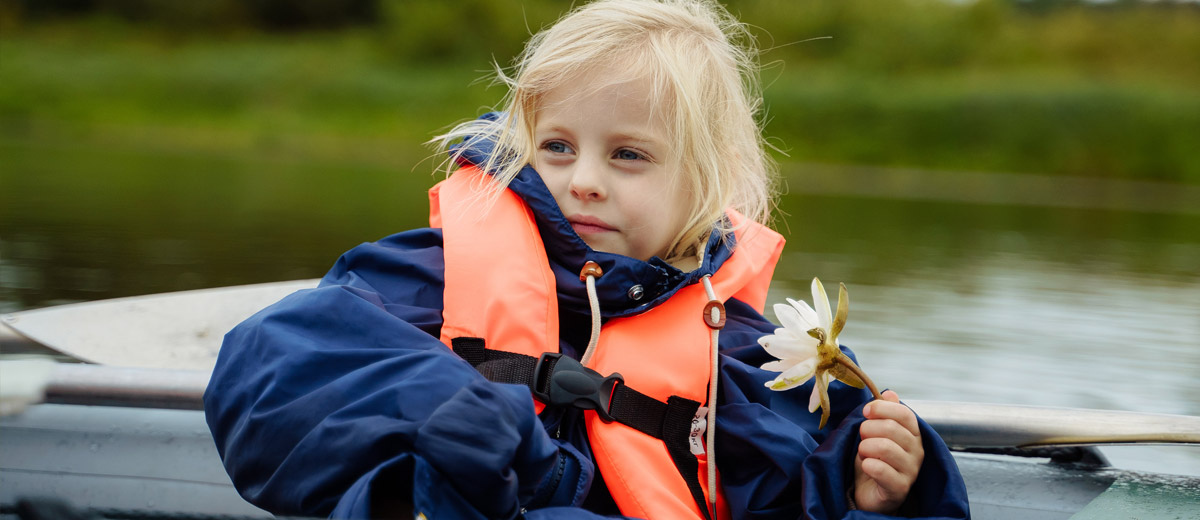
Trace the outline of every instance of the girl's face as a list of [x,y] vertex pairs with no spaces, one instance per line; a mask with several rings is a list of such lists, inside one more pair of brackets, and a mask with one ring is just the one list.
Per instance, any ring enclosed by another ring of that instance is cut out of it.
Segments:
[[581,76],[547,92],[540,101],[533,136],[537,151],[532,162],[575,231],[592,249],[647,260],[654,256],[665,257],[668,248],[686,221],[687,196],[675,183],[678,165],[669,152],[669,136],[665,122],[652,107],[650,79],[639,79],[598,88],[593,86],[609,71],[602,69]]

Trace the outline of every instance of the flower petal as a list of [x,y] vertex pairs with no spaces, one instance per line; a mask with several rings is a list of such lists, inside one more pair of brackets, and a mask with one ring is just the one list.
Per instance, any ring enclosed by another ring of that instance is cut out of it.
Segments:
[[780,373],[784,372],[800,362],[797,360],[786,359],[788,360],[779,360],[767,362],[760,366],[760,369]]
[[822,375],[818,374],[811,394],[808,407],[809,412],[815,412],[820,406],[820,398],[821,376]]
[[795,380],[789,380],[780,375],[774,379],[765,383],[765,386],[774,391],[782,391],[791,389],[802,384],[807,381]]
[[817,362],[817,358],[811,358],[792,365],[780,374],[788,380],[799,379],[802,383],[808,381],[815,373]]
[[806,331],[812,328],[819,327],[820,323],[816,312],[809,306],[807,302],[786,298],[787,302],[798,312],[804,325],[797,328],[797,330]]
[[824,288],[819,279],[814,277],[812,284],[813,304],[815,308],[819,323],[819,326],[827,330],[830,330],[832,318],[829,301]]
[[822,409],[822,416],[818,428],[823,430],[831,414],[831,410],[830,399],[828,393],[828,387],[829,379],[827,373],[821,373],[825,376],[821,384],[817,384],[817,388],[820,392],[820,405]]
[[[815,371],[816,362],[815,358],[810,360],[795,364],[781,373],[779,376],[765,384],[768,388],[777,391],[787,390],[806,383],[813,375]],[[773,363],[786,363],[786,361],[770,362],[763,365],[762,369],[769,369],[767,365],[773,365]]]
[[836,314],[834,318],[830,336],[835,340],[845,326],[848,315],[848,292],[844,283],[839,283],[839,300]]
[[805,321],[797,310],[792,306],[781,304],[775,304],[773,307],[777,318],[782,328],[795,335],[803,335],[803,331],[808,330],[805,326]]
[[834,365],[830,370],[831,375],[837,380],[855,388],[861,389],[865,388],[865,383],[848,367],[839,363]]
[[819,343],[816,339],[806,336],[801,337],[774,335],[762,336],[758,341],[767,353],[776,358],[800,360],[814,357],[818,354],[817,347]]

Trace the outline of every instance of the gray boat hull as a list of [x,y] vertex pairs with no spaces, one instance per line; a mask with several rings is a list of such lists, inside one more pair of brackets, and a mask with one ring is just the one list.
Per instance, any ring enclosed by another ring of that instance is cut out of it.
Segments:
[[0,505],[11,506],[21,497],[55,497],[64,499],[77,508],[152,513],[173,513],[193,515],[226,515],[244,517],[272,517],[267,513],[244,501],[233,487],[221,463],[201,411],[43,404],[32,407],[19,415],[0,419]]
[[[233,487],[220,462],[201,411],[51,404],[40,404],[18,415],[0,418],[0,505],[9,511],[20,497],[57,497],[82,510],[128,512],[132,516],[144,515],[227,516],[253,518],[272,516],[244,501]],[[959,452],[956,457],[967,484],[974,518],[1038,520],[1077,518],[1126,518],[1091,514],[1088,507],[1116,497],[1144,518],[1193,518],[1200,505],[1200,478],[1151,476],[1084,464],[1062,464],[1033,459]],[[1138,494],[1129,492],[1131,482],[1152,486],[1154,501],[1136,505]]]

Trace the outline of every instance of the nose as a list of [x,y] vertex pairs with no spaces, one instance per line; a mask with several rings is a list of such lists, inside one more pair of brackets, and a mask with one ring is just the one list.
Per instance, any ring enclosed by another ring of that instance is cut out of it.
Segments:
[[581,159],[576,162],[571,174],[570,189],[572,196],[580,200],[589,201],[597,201],[606,199],[606,190],[604,186],[603,170],[604,165],[595,160]]

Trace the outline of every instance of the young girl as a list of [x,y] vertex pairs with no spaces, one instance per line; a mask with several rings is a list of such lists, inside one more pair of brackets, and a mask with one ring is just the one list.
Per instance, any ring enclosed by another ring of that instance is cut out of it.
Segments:
[[832,518],[878,513],[966,518],[966,492],[952,459],[939,438],[889,391],[884,401],[839,383],[832,384],[833,416],[824,430],[806,407],[811,387],[776,393],[763,386],[776,375],[757,368],[771,359],[756,341],[776,328],[760,314],[783,239],[762,225],[772,198],[772,178],[755,117],[760,105],[748,36],[720,6],[702,0],[608,0],[580,7],[531,40],[517,67],[503,111],[461,125],[442,138],[458,170],[431,191],[431,226],[359,246],[344,255],[316,289],[296,293],[255,315],[228,334],[205,398],[208,421],[229,474],[246,499],[274,513],[347,517],[488,518],[586,518],[607,514],[656,518]]

